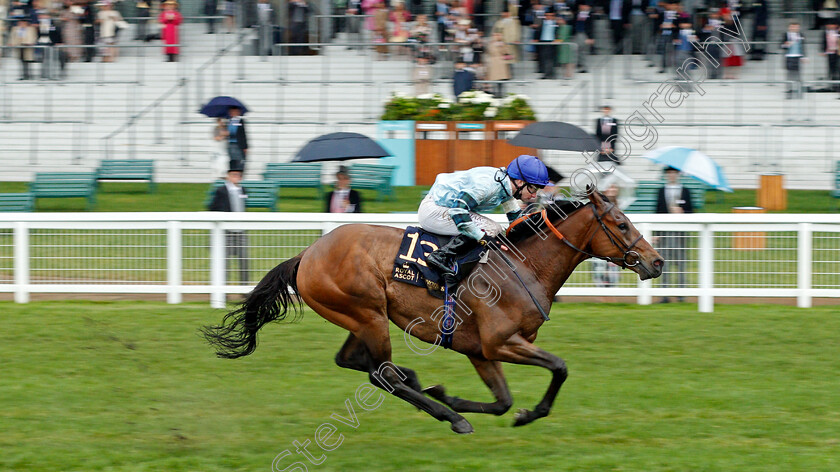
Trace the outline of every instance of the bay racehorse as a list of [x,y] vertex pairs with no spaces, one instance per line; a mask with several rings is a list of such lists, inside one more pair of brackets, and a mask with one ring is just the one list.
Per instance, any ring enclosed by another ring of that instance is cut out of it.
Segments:
[[665,262],[631,223],[628,217],[593,188],[587,192],[588,203],[574,202],[548,205],[544,211],[521,219],[489,254],[489,259],[461,283],[455,315],[458,325],[453,334],[450,348],[467,356],[495,398],[494,402],[476,402],[448,395],[440,384],[423,389],[413,370],[392,364],[389,320],[414,337],[431,344],[440,343],[440,301],[428,294],[426,288],[396,282],[390,276],[403,233],[401,229],[374,225],[348,224],[329,232],[298,255],[270,270],[237,308],[226,315],[220,325],[203,328],[204,336],[216,346],[219,357],[235,358],[251,354],[257,346],[257,331],[268,322],[285,319],[291,306],[297,311],[295,294],[323,318],[351,332],[334,359],[339,366],[368,373],[371,382],[442,421],[449,421],[457,434],[473,432],[472,426],[459,412],[503,414],[512,406],[512,397],[502,370],[501,362],[539,366],[550,370],[553,376],[543,398],[533,410],[520,410],[514,418],[516,427],[547,416],[568,372],[564,360],[532,344],[556,293],[579,264],[592,256],[605,259],[636,272],[642,280],[660,276]]

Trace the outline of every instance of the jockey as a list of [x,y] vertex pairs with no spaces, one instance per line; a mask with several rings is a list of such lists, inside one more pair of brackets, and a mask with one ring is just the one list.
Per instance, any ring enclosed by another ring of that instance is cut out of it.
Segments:
[[434,184],[419,206],[418,214],[421,227],[428,231],[444,235],[457,235],[449,243],[433,252],[427,258],[428,265],[447,277],[455,274],[452,266],[457,257],[465,255],[478,244],[486,245],[489,237],[497,236],[502,230],[501,225],[478,213],[492,210],[501,204],[510,222],[514,221],[522,212],[516,199],[529,203],[536,199],[538,190],[550,184],[546,167],[536,156],[520,155],[505,168],[477,167],[470,170],[438,175]]

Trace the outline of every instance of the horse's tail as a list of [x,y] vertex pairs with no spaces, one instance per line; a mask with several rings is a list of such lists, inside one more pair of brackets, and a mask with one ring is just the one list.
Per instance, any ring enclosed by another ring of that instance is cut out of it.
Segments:
[[220,325],[202,327],[201,332],[210,344],[216,347],[218,357],[233,359],[251,354],[257,347],[257,333],[261,327],[272,321],[283,319],[287,316],[289,305],[297,312],[298,308],[295,304],[294,296],[289,290],[290,288],[297,293],[297,272],[303,252],[280,264],[268,272],[256,286],[234,310],[225,315]]

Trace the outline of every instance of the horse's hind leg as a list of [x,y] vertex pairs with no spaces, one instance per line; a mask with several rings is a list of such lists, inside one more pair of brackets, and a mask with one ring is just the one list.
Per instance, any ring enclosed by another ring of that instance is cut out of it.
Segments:
[[436,385],[423,389],[425,393],[448,406],[457,412],[485,413],[499,415],[506,413],[512,405],[512,399],[500,362],[469,357],[479,375],[488,387],[496,400],[492,403],[471,401],[446,395],[443,385]]
[[[340,350],[336,355],[335,360],[336,364],[341,367],[366,372],[370,372],[374,365],[369,351],[364,343],[357,337],[351,333]],[[405,383],[415,391],[422,392],[422,387],[416,373],[411,369],[397,365],[397,367],[402,375],[406,376]],[[384,386],[376,384],[381,388]]]

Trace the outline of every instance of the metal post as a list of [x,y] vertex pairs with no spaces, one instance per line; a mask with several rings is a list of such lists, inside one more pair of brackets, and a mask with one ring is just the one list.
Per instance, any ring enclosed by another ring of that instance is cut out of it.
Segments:
[[92,91],[92,84],[88,83],[85,88],[85,122],[89,124],[93,123],[93,103],[91,99]]
[[30,165],[37,165],[37,156],[38,134],[38,122],[32,122],[30,128]]
[[52,122],[52,105],[53,99],[52,101],[53,86],[50,84],[45,84],[44,86],[46,90],[44,95],[45,105],[45,122]]
[[741,85],[735,80],[735,87],[732,89],[735,91],[735,95],[734,99],[735,103],[735,123],[741,124],[742,120],[741,121],[742,113],[742,108]]
[[710,228],[709,224],[703,224],[700,234],[699,243],[699,278],[700,294],[698,298],[698,311],[705,313],[710,313],[714,311],[714,297],[712,291],[714,283],[714,259],[714,246],[713,233]]
[[224,235],[220,222],[215,222],[210,234],[210,253],[211,257],[210,264],[210,303],[212,308],[224,308],[226,299],[225,284],[225,266],[226,262],[225,257]]
[[[652,302],[652,297],[650,290],[652,287],[652,280],[647,280],[643,281],[639,279],[638,282],[638,288],[639,290],[637,298],[637,303],[640,305],[650,305]],[[649,223],[640,223],[637,227],[638,230],[643,236],[648,241],[652,240],[652,232]]]
[[155,113],[156,113],[154,130],[155,134],[155,144],[162,144],[163,142],[161,128],[162,124],[161,109],[162,107],[159,105],[155,107]]
[[797,246],[798,250],[798,279],[797,283],[798,287],[797,306],[801,308],[810,308],[812,304],[811,296],[812,282],[812,228],[810,223],[799,223],[797,236],[798,242]]
[[16,303],[29,303],[29,297],[30,270],[29,263],[29,231],[26,222],[16,222],[14,228],[13,241],[14,239],[14,271],[15,293],[14,298]]
[[180,288],[182,284],[182,246],[181,227],[179,221],[169,221],[167,225],[167,281],[168,285],[167,302],[171,304],[182,303],[182,294]]
[[136,114],[135,95],[136,87],[129,85],[130,91],[127,95],[128,106],[128,110],[131,117],[128,127],[129,155],[130,159],[136,159],[136,130],[135,126],[136,122],[140,118]]

